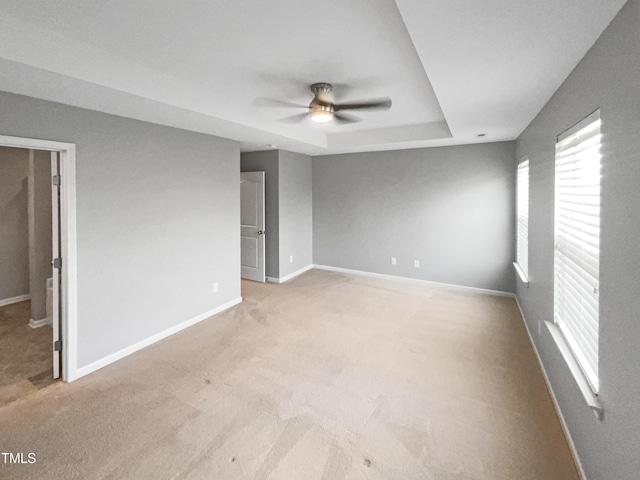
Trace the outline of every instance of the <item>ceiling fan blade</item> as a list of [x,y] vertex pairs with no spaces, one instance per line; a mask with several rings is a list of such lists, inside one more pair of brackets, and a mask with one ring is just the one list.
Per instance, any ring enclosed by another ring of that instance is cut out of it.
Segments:
[[308,111],[304,113],[302,113],[285,117],[278,120],[279,122],[292,124],[301,122],[306,119],[309,115]]
[[336,112],[335,114],[334,112],[334,118],[337,122],[342,123],[353,123],[361,121],[362,120],[354,116]]
[[334,108],[336,112],[344,110],[367,109],[388,109],[391,107],[392,103],[390,98],[386,97],[386,98],[372,100],[341,104],[335,104]]
[[253,105],[258,107],[277,108],[302,108],[309,109],[308,105],[298,104],[291,102],[276,99],[265,97],[256,97],[254,101],[253,100]]

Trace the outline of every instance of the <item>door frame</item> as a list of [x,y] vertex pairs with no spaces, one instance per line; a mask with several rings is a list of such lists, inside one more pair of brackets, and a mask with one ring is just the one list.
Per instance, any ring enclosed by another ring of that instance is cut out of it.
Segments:
[[62,179],[62,187],[60,191],[60,254],[62,259],[60,303],[61,307],[60,317],[62,345],[61,357],[62,363],[62,379],[68,382],[77,378],[77,244],[76,217],[76,145],[71,143],[0,135],[0,146],[37,150],[42,150],[59,153],[60,175]]

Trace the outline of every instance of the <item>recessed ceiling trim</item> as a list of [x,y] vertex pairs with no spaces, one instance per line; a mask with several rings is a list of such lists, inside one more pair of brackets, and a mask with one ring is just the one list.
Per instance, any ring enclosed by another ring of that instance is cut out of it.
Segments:
[[333,133],[328,136],[328,145],[329,149],[339,149],[351,147],[365,146],[370,149],[372,146],[411,142],[423,142],[436,139],[440,140],[453,138],[446,122],[434,122],[430,123],[403,126],[390,128],[364,130],[341,133]]

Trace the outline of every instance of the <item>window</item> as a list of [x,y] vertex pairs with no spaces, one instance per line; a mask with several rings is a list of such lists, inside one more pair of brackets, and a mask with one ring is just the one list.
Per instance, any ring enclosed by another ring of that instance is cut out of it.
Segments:
[[600,235],[600,198],[601,158],[600,153],[601,139],[599,110],[563,134],[559,136],[556,146],[555,177],[555,240],[554,263],[554,319],[579,365],[594,391],[598,392],[599,267]]
[[517,170],[517,236],[516,270],[524,283],[528,282],[528,228],[529,206],[529,160],[527,159],[519,164]]

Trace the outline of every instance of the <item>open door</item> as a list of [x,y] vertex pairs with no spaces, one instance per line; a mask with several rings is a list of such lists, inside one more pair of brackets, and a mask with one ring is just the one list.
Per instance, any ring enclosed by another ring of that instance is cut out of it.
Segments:
[[60,256],[59,201],[60,180],[58,156],[58,152],[51,152],[52,192],[52,300],[52,311],[53,345],[53,377],[56,379],[60,377],[61,339],[60,316],[60,273],[62,265]]
[[242,172],[241,177],[240,189],[241,195],[241,277],[260,282],[265,282],[265,219],[264,215],[265,207],[265,198],[264,194],[265,172]]

